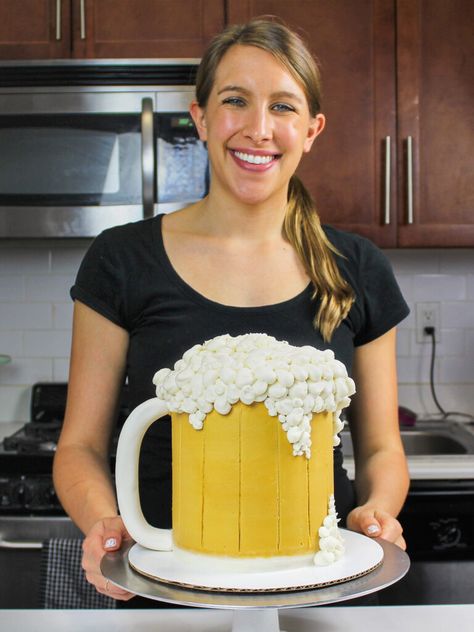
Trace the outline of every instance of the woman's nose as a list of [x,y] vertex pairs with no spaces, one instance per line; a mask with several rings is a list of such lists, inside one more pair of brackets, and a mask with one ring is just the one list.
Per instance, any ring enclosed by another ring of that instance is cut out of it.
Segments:
[[256,143],[261,143],[262,141],[270,139],[272,135],[272,131],[271,118],[269,112],[263,108],[256,108],[249,111],[245,129],[245,135]]

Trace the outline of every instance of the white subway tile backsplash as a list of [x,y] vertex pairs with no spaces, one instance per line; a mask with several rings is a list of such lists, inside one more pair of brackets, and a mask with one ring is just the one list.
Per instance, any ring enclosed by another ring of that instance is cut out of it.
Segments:
[[91,242],[88,240],[78,245],[74,245],[69,247],[63,246],[59,246],[52,251],[51,266],[52,272],[61,274],[70,273],[75,275],[85,254]]
[[73,303],[72,299],[67,303],[57,303],[53,304],[53,327],[56,329],[71,329],[72,325],[73,307]]
[[46,330],[44,331],[29,331],[24,333],[24,352],[25,356],[33,358],[66,358],[70,355],[71,339],[71,330]]
[[22,277],[14,276],[0,276],[0,302],[20,301],[24,299],[25,292],[24,285],[24,280]]
[[415,324],[416,312],[414,303],[407,301],[410,312],[406,318],[397,325],[398,331],[409,329],[410,330],[415,328]]
[[[23,354],[23,331],[4,331],[0,330],[0,354],[6,354],[12,356],[12,358],[21,357]],[[0,384],[1,382],[1,373],[0,374]]]
[[442,327],[457,328],[463,329],[470,328],[474,328],[474,301],[453,302],[449,301],[443,301],[441,305],[441,321]]
[[69,375],[69,359],[59,358],[55,358],[53,361],[53,380],[56,382],[67,382]]
[[439,250],[439,270],[441,273],[452,274],[459,274],[466,275],[473,274],[474,270],[474,248],[462,249],[457,250],[453,249]]
[[69,290],[73,283],[72,276],[48,275],[39,275],[37,276],[30,276],[26,277],[26,296],[27,300],[35,301],[66,302],[69,300]]
[[[436,362],[441,357],[457,355],[464,355],[465,351],[465,337],[463,329],[440,329],[440,339],[436,344],[435,350],[436,356]],[[427,336],[423,343],[418,343],[416,339],[416,331],[411,329],[411,355],[431,356],[432,348],[432,341],[431,337]]]
[[[29,416],[29,402],[32,383],[43,380],[67,381],[68,377],[73,304],[68,294],[83,256],[90,244],[88,240],[72,242],[42,242],[26,246],[17,242],[2,247],[0,253],[0,352],[12,355],[13,362],[0,368],[0,421],[26,421]],[[420,302],[439,302],[441,309],[441,339],[436,349],[435,384],[438,396],[444,407],[474,413],[474,250],[429,249],[425,250],[386,250],[403,294],[412,312],[398,327],[397,348],[400,396],[400,403],[426,415],[436,412],[429,385],[431,345],[416,343],[415,303]]]
[[422,275],[415,275],[413,279],[413,300],[416,302],[433,301],[433,297],[440,296],[443,300],[462,301],[466,300],[466,278],[460,275],[434,274],[428,275],[424,274]]
[[467,300],[474,301],[474,273],[472,274],[467,275],[466,279],[467,287]]
[[0,252],[0,274],[4,275],[9,274],[20,275],[28,273],[39,274],[50,272],[50,250],[41,248],[17,248],[2,244]]
[[474,383],[474,358],[471,356],[458,356],[456,357],[442,357],[439,362],[440,366],[439,373],[439,381],[445,384],[461,384]]
[[[437,384],[435,391],[440,404],[446,412],[453,411],[460,412],[466,414],[474,414],[474,390],[471,385],[461,384]],[[417,412],[421,417],[440,414],[434,402],[429,384],[415,384],[399,384],[399,403]]]
[[11,363],[2,367],[1,376],[1,381],[2,385],[21,385],[32,384],[41,381],[51,381],[53,373],[53,366],[51,358],[19,358],[13,360]]
[[0,369],[0,423],[5,422],[26,422],[30,420],[31,384],[26,384],[18,386],[10,385],[8,386],[3,384],[1,378],[2,374]]
[[465,330],[465,354],[471,358],[474,363],[474,327],[473,329],[469,329]]
[[413,275],[405,274],[397,274],[397,281],[403,296],[408,303],[413,302],[414,298],[414,279]]
[[[429,356],[418,355],[409,357],[402,356],[397,359],[398,378],[399,382],[404,384],[411,383],[429,383],[430,367],[430,360]],[[438,379],[439,367],[439,363],[435,365],[434,375],[436,380]]]
[[412,330],[399,328],[397,331],[397,357],[407,356],[411,356],[411,344]]
[[434,249],[424,250],[408,249],[410,250],[398,249],[394,250],[388,249],[384,251],[388,257],[392,265],[396,275],[403,274],[433,274],[439,272],[439,250]]
[[3,330],[15,330],[46,329],[52,327],[52,307],[50,303],[25,303],[14,302],[10,303],[0,303],[0,328]]

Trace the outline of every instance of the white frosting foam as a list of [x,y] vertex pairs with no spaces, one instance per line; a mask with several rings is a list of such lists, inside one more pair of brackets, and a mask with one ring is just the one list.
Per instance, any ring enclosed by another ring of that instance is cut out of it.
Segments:
[[330,412],[334,414],[334,446],[341,442],[337,434],[344,428],[339,413],[350,404],[350,397],[355,391],[354,381],[347,376],[346,367],[335,358],[331,350],[322,351],[310,346],[296,347],[265,334],[245,334],[237,337],[222,335],[190,348],[174,366],[174,370],[167,368],[159,370],[153,378],[157,397],[165,401],[170,411],[189,414],[189,420],[195,429],[201,429],[208,413],[214,410],[223,415],[229,414],[234,403],[239,401],[247,405],[263,401],[270,416],[278,417],[296,456],[304,454],[308,459],[311,454],[311,420],[313,413]]
[[344,540],[338,527],[338,521],[335,505],[334,495],[330,495],[328,514],[318,532],[319,536],[319,544],[320,550],[314,555],[314,564],[318,566],[327,566],[337,561],[344,555],[345,549]]

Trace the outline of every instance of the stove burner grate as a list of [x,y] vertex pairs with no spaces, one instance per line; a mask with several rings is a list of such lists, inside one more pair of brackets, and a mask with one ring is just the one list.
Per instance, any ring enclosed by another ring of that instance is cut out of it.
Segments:
[[3,447],[6,452],[16,452],[20,454],[32,454],[55,453],[61,427],[60,422],[37,423],[33,422],[29,422],[12,435],[4,438],[3,443]]

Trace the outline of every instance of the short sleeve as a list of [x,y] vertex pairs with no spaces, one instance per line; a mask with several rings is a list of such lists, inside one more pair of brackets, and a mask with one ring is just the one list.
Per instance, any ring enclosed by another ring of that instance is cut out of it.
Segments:
[[78,272],[75,282],[70,291],[71,296],[73,300],[78,300],[121,327],[126,328],[123,304],[123,276],[107,241],[106,233],[102,233],[95,239],[86,253]]
[[364,246],[361,250],[360,254],[358,278],[358,301],[361,314],[360,325],[354,338],[354,346],[359,346],[367,343],[382,335],[401,322],[409,313],[408,305],[404,299],[388,259],[375,245],[364,239]]

